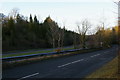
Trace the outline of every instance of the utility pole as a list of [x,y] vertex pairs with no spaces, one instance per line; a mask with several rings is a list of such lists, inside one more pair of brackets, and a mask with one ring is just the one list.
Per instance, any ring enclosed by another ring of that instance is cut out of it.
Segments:
[[118,38],[119,36],[118,40],[119,38],[119,46],[120,44],[120,0],[118,3]]
[[120,76],[120,0],[118,3],[118,45],[119,43],[118,50],[118,76]]
[[2,24],[3,18],[3,14],[1,12],[0,19],[0,59],[1,57],[0,62],[0,79],[2,79]]
[[118,26],[120,29],[120,0],[118,3]]

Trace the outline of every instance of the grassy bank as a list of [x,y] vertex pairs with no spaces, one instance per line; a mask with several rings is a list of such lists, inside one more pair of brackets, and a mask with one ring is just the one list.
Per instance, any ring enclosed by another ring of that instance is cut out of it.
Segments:
[[115,58],[111,61],[105,65],[101,68],[97,70],[85,78],[119,78],[120,80],[120,75],[119,77],[117,73],[118,71],[118,57]]
[[[49,49],[51,50],[46,50],[36,51],[24,53],[20,53],[12,54],[8,54],[1,56],[4,57],[2,58],[7,57],[20,56],[25,55],[36,54],[40,53],[44,53],[55,52],[55,49]],[[66,47],[68,48],[63,48],[63,50],[70,50],[75,48],[72,47]]]
[[37,62],[44,60],[55,58],[69,56],[71,56],[84,53],[96,51],[100,50],[102,49],[89,49],[87,50],[82,50],[74,52],[71,52],[63,54],[58,54],[52,55],[42,56],[31,58],[18,61],[8,62],[3,62],[3,70],[6,69],[13,68],[14,67],[23,65],[32,63]]

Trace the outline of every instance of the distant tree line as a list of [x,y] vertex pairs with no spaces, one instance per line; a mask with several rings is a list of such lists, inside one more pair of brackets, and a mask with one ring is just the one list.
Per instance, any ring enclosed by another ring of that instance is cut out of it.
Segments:
[[33,17],[30,13],[29,19],[28,19],[22,15],[16,12],[18,11],[14,10],[12,13],[12,17],[11,14],[7,17],[6,18],[4,14],[0,14],[0,15],[2,18],[2,46],[3,52],[15,50],[31,49],[44,48],[61,48],[64,46],[74,46],[74,48],[84,48],[88,47],[90,48],[103,47],[107,47],[112,45],[110,44],[116,44],[118,43],[117,38],[118,40],[117,34],[118,36],[118,31],[117,26],[112,28],[112,29],[109,28],[105,30],[103,26],[99,26],[95,34],[89,35],[86,34],[89,29],[91,26],[91,25],[88,20],[83,20],[81,24],[77,24],[78,32],[78,33],[73,31],[67,30],[66,29],[64,25],[62,29],[54,20],[53,21],[49,15],[43,22],[39,22],[36,15]]
[[66,31],[65,26],[62,28],[60,28],[57,23],[58,22],[53,21],[49,15],[47,18],[43,21],[45,22],[39,22],[39,19],[38,21],[37,16],[32,17],[31,13],[28,21],[24,16],[23,16],[19,14],[18,13],[15,17],[9,16],[10,17],[5,17],[3,21],[2,22],[2,47],[3,51],[17,50],[28,49],[45,48],[54,48],[58,47],[69,46],[73,45],[73,36],[74,34],[78,35],[79,34],[72,31],[67,30]]

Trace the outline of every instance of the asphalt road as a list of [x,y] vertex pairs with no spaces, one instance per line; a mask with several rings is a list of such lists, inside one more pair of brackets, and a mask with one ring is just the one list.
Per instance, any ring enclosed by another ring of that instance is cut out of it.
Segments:
[[4,70],[2,75],[4,80],[4,78],[16,78],[18,80],[23,80],[29,78],[29,79],[32,78],[83,78],[89,74],[93,72],[105,64],[113,59],[117,54],[117,46],[115,46],[109,49],[103,50],[102,50],[94,52],[93,52],[82,54],[72,56],[68,56],[59,58],[51,59],[42,61],[32,64],[21,66],[17,67],[12,69]]

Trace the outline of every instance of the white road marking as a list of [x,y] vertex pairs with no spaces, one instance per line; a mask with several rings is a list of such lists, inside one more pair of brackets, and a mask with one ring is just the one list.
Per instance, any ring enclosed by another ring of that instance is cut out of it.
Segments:
[[[84,60],[85,59],[81,59],[79,60],[78,60],[71,62],[58,66],[59,68],[62,67],[75,63],[79,62]],[[99,55],[101,54],[97,54],[95,55],[89,57],[94,57]],[[85,61],[86,61],[87,60],[85,60]]]
[[81,60],[77,60],[69,63],[63,64],[65,65],[58,66],[59,68],[62,67],[75,63],[85,60],[83,59],[79,59]]
[[26,78],[34,76],[39,74],[40,73],[36,73],[29,75],[21,78],[19,79],[16,80],[21,80]]
[[95,56],[90,56],[93,57]]
[[89,57],[94,57],[99,55],[101,54],[97,54],[95,55]]
[[97,56],[99,55],[101,54],[97,54]]

